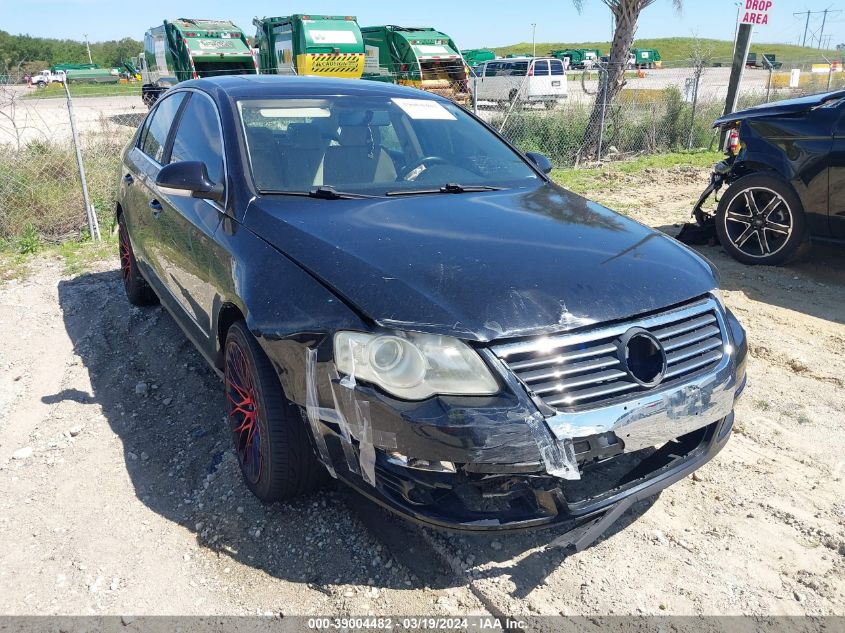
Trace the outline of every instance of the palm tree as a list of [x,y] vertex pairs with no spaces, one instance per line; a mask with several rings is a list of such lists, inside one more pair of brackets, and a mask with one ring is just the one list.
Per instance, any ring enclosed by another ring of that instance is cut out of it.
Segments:
[[[614,17],[615,27],[611,48],[606,80],[600,87],[584,138],[581,153],[590,156],[600,155],[599,139],[602,122],[602,107],[607,108],[612,104],[624,85],[624,77],[629,51],[633,43],[638,20],[642,10],[654,3],[656,0],[601,0],[607,5]],[[585,0],[572,0],[579,13],[583,8]],[[682,0],[672,0],[675,10],[680,11],[683,4]]]

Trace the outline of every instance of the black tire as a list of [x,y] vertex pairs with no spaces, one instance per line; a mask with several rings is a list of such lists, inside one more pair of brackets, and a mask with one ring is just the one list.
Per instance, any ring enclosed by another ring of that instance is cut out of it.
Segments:
[[546,109],[548,110],[552,110],[556,107],[558,102],[555,100],[551,100],[553,101],[546,101],[544,104]]
[[128,299],[131,304],[138,306],[152,305],[158,303],[158,297],[140,273],[122,213],[118,219],[119,255],[124,288]]
[[271,503],[306,493],[323,485],[327,479],[327,472],[318,461],[311,446],[306,425],[299,408],[286,398],[271,363],[243,322],[239,321],[232,325],[228,331],[224,348],[224,388],[226,396],[226,405],[236,453],[245,483],[255,496],[264,503]]
[[36,84],[38,88],[45,88],[47,85],[48,84],[44,81],[38,81]]
[[720,242],[725,250],[738,261],[748,264],[779,265],[787,263],[797,255],[806,237],[806,218],[800,199],[789,184],[776,175],[756,173],[741,178],[731,184],[719,202],[716,218],[716,229]]
[[509,104],[513,104],[517,99],[518,94],[518,90],[514,89],[510,89],[508,100]]

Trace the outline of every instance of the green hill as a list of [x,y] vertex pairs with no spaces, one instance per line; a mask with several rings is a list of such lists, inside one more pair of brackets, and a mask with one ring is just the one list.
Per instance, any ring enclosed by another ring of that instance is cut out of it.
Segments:
[[[824,62],[823,54],[830,59],[840,59],[845,55],[845,51],[823,50],[786,44],[756,43],[752,40],[751,51],[757,53],[759,57],[766,53],[774,53],[779,61],[792,64],[803,63]],[[635,47],[658,49],[664,63],[687,62],[695,40],[691,37],[677,38],[639,39],[634,42]],[[732,41],[701,38],[698,43],[704,51],[712,51],[714,62],[730,63],[733,49]],[[536,48],[538,54],[545,54],[552,50],[564,48],[599,48],[603,54],[609,54],[610,41],[600,42],[573,42],[537,43]],[[528,42],[493,48],[498,55],[503,56],[514,53],[531,53],[532,44]]]

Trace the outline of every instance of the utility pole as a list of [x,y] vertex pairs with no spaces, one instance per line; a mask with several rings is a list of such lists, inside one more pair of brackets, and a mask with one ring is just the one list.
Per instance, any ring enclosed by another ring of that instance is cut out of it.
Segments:
[[826,8],[823,12],[823,15],[821,28],[818,43],[819,41],[818,49],[822,49],[822,44],[826,19],[829,9]]
[[793,15],[795,16],[806,15],[804,34],[802,40],[801,47],[805,46],[806,42],[806,39],[811,11],[807,10],[809,11],[803,12],[794,12]]
[[[740,24],[738,28],[730,77],[725,106],[723,114],[727,115],[735,111],[739,89],[750,46],[752,28],[752,24]],[[721,147],[724,143],[726,132],[723,132],[719,142]]]
[[536,23],[532,23],[531,25],[532,29],[532,57],[536,57],[536,43],[535,39],[536,29]]
[[83,36],[84,35],[89,63],[89,64],[93,64],[92,59],[90,47],[88,40],[88,34],[84,32]]

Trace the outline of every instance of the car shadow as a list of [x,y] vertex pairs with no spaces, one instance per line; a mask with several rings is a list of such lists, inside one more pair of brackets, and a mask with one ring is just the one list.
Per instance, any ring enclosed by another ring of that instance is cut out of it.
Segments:
[[[357,494],[335,484],[292,501],[264,506],[249,492],[242,480],[223,415],[224,402],[220,381],[162,306],[135,308],[127,302],[118,270],[85,274],[59,282],[58,295],[66,330],[90,378],[91,394],[74,389],[44,395],[42,401],[53,404],[66,400],[96,403],[113,432],[121,439],[126,469],[138,498],[151,510],[193,533],[198,546],[285,580],[299,582],[329,594],[329,585],[350,584],[394,588],[444,588],[464,584],[461,567],[469,555],[471,569],[501,563],[531,549],[531,553],[507,568],[522,595],[543,582],[546,576],[568,558],[565,549],[543,549],[560,536],[560,529],[486,536],[438,535],[451,551],[457,547],[464,557],[453,565],[431,565],[436,558],[415,526],[394,517]],[[653,500],[636,504],[603,538],[622,530],[649,508]],[[389,565],[385,550],[401,565]],[[481,577],[497,573],[494,568],[477,573]]]
[[[784,308],[836,323],[845,324],[845,312],[842,307],[845,296],[845,248],[818,244],[806,245],[795,260],[784,266],[751,266],[736,261],[719,245],[691,246],[699,253],[711,261],[719,269],[721,286],[725,290],[742,292],[751,300]],[[655,228],[675,238],[681,226],[666,225]]]

